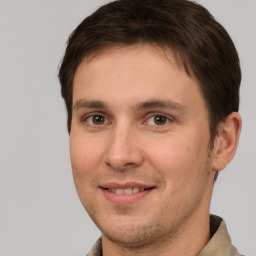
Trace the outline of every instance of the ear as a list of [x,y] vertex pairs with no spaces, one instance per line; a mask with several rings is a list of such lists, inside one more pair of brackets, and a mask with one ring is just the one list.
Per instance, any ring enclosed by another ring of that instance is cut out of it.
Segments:
[[241,117],[237,112],[233,112],[228,116],[224,122],[220,123],[218,129],[218,133],[215,139],[214,144],[214,148],[212,152],[213,153],[212,157],[212,169],[218,171],[219,171],[223,170],[230,161],[231,161],[235,154],[237,147],[240,135],[241,129],[242,124]]

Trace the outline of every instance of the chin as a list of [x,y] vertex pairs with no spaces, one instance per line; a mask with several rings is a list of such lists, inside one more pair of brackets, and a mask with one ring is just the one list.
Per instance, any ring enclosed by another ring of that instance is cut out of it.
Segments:
[[104,237],[113,243],[128,249],[148,247],[146,246],[151,245],[164,236],[164,231],[158,223],[151,223],[153,222],[145,223],[135,224],[135,222],[126,223],[116,222],[116,224],[104,227],[100,227]]

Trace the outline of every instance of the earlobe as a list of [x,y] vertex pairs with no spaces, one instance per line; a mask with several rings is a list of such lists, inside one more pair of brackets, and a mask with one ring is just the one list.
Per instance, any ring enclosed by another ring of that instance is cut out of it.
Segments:
[[237,147],[240,135],[242,122],[241,120],[241,116],[237,112],[233,112],[227,117],[225,121],[219,124],[218,130],[218,134],[215,139],[213,152],[212,167],[213,170],[219,171],[223,170],[230,161],[231,161],[235,154]]

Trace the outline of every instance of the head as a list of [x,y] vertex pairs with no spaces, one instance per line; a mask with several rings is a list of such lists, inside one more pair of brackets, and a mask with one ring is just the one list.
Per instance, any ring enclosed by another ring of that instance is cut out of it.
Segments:
[[70,133],[72,116],[72,104],[73,82],[74,76],[78,66],[85,57],[96,55],[105,49],[115,46],[126,46],[146,43],[166,50],[171,49],[174,53],[178,65],[184,68],[189,76],[194,76],[197,80],[206,103],[209,116],[209,123],[211,134],[211,145],[217,132],[218,124],[226,118],[230,113],[238,111],[239,105],[239,88],[241,80],[241,73],[238,54],[230,37],[226,31],[213,17],[205,8],[192,1],[182,0],[165,0],[155,1],[147,0],[143,1],[135,0],[126,1],[121,0],[112,2],[101,7],[89,17],[85,18],[82,22],[73,32],[68,41],[67,48],[60,69],[59,76],[61,87],[62,95],[65,101],[68,116],[67,121],[68,130]]
[[197,220],[207,219],[215,171],[223,169],[233,156],[237,145],[241,123],[238,115],[240,72],[238,55],[230,37],[222,26],[216,22],[207,10],[194,2],[182,0],[118,0],[105,5],[83,21],[70,36],[59,74],[63,97],[67,107],[72,167],[76,186],[80,199],[92,218],[102,231],[106,240],[127,247],[137,247],[180,234],[189,234],[189,230],[193,229],[192,236],[203,234],[202,230],[198,230]]

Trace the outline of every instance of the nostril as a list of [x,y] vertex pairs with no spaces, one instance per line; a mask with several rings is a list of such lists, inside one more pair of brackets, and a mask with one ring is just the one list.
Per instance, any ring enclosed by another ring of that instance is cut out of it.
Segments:
[[129,162],[131,163],[127,163],[123,166],[131,166],[135,164],[136,163]]

